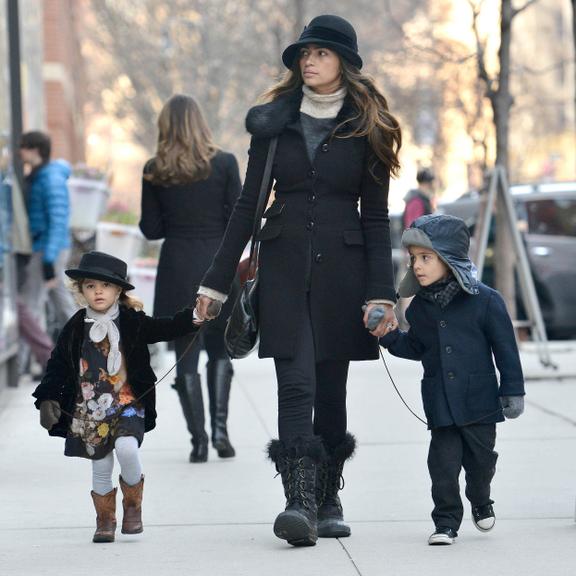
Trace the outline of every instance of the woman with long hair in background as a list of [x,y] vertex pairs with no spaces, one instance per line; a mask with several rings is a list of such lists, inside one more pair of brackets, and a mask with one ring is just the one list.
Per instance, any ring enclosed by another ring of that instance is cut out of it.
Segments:
[[[158,143],[156,155],[144,165],[140,229],[149,240],[164,239],[158,265],[153,313],[157,316],[170,315],[195,299],[200,281],[210,264],[222,239],[233,207],[241,189],[238,167],[235,157],[217,147],[199,106],[190,95],[173,95],[163,107],[158,120]],[[208,356],[206,372],[213,446],[222,458],[234,457],[235,451],[228,437],[227,422],[230,391],[233,372],[232,364],[225,350],[223,334],[230,306],[225,306],[221,316],[202,330],[202,337],[181,359],[176,368],[175,388],[178,394],[192,443],[190,462],[206,462],[208,457],[208,437],[206,433],[201,377],[198,370],[199,356],[203,346]],[[190,344],[190,337],[175,340],[176,357],[180,358]]]
[[[313,546],[317,538],[350,536],[338,494],[344,463],[354,453],[355,439],[347,430],[346,387],[350,360],[378,360],[378,338],[398,325],[393,310],[395,298],[387,199],[390,175],[399,172],[400,125],[388,110],[387,101],[370,77],[362,73],[355,30],[349,22],[337,16],[325,15],[313,18],[298,40],[283,51],[282,59],[288,70],[283,80],[265,93],[265,103],[249,110],[246,125],[252,137],[244,187],[219,250],[200,287],[196,310],[201,319],[210,319],[213,315],[212,300],[225,301],[232,285],[238,261],[251,233],[259,190],[271,140],[278,137],[272,170],[276,198],[264,214],[266,222],[260,233],[259,294],[260,357],[274,357],[278,389],[278,439],[270,442],[267,453],[282,476],[287,507],[275,520],[274,533],[294,546]],[[367,327],[370,311],[378,305],[386,309],[379,324],[370,332]]]

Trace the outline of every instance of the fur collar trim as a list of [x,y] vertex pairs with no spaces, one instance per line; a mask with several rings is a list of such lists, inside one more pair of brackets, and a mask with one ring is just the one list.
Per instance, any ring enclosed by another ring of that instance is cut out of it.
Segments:
[[[246,118],[246,129],[252,136],[262,138],[270,138],[279,134],[289,125],[295,122],[299,119],[301,102],[304,95],[300,89],[284,94],[271,102],[255,106],[250,109]],[[356,115],[355,110],[352,105],[351,99],[347,96],[336,118],[337,122],[339,123]]]

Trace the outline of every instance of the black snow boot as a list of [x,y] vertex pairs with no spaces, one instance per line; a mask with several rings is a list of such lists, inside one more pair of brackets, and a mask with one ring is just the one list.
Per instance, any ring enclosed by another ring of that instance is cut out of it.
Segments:
[[230,442],[227,429],[228,407],[229,402],[232,378],[234,373],[232,363],[228,358],[223,358],[215,361],[207,363],[207,381],[209,393],[212,436],[212,445],[217,451],[220,458],[230,458],[235,456],[235,450]]
[[356,446],[356,441],[353,435],[347,432],[345,439],[341,444],[331,448],[326,446],[327,459],[317,467],[316,490],[316,498],[318,509],[318,536],[325,538],[334,538],[350,536],[351,531],[349,526],[343,521],[343,511],[338,491],[344,487],[343,474],[344,462],[353,456]]
[[205,431],[205,420],[201,381],[199,374],[184,374],[186,375],[176,377],[175,382],[172,386],[178,393],[188,430],[191,436],[192,450],[190,454],[189,461],[195,463],[199,463],[206,462],[208,458],[208,437]]
[[293,546],[314,546],[317,540],[317,510],[315,493],[316,475],[316,466],[325,459],[325,452],[321,439],[315,436],[307,438],[298,438],[287,444],[283,441],[273,440],[268,444],[268,456],[274,463],[281,476],[286,500],[285,511],[278,515],[274,524],[274,532],[277,537],[285,540]]

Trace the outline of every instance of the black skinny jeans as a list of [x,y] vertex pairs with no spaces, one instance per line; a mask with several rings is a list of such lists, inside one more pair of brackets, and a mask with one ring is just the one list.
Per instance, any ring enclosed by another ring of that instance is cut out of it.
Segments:
[[[206,326],[195,342],[176,366],[176,372],[179,377],[185,374],[196,374],[198,371],[198,367],[200,352],[205,348],[210,362],[222,359],[228,359],[228,355],[225,348],[223,330],[216,326]],[[194,335],[192,334],[175,340],[175,350],[177,359],[182,356]]]
[[327,446],[334,447],[340,444],[345,438],[347,426],[346,395],[346,387],[349,365],[348,361],[331,360],[322,362],[316,362],[312,324],[308,306],[307,311],[300,325],[295,353],[292,359],[274,359],[278,386],[278,427],[279,439],[288,444],[296,438],[308,438],[316,435],[321,436]]

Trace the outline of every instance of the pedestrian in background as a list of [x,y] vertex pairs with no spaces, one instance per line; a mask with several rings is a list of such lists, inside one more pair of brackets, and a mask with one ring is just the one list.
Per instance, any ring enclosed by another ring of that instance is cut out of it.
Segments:
[[[471,503],[473,524],[482,532],[491,531],[496,521],[490,493],[498,455],[494,450],[496,437],[496,423],[508,418],[517,418],[524,410],[524,379],[514,332],[504,301],[498,292],[476,280],[474,267],[468,256],[470,237],[466,224],[461,219],[446,215],[429,215],[418,218],[403,234],[402,245],[410,251],[411,266],[399,287],[399,296],[414,297],[406,313],[410,328],[406,333],[397,329],[379,340],[395,356],[422,362],[424,370],[422,385],[422,399],[431,435],[428,459],[434,505],[432,513],[435,529],[428,542],[431,546],[452,544],[457,535],[463,516],[463,508],[460,496],[459,477],[462,467],[466,474],[466,496]],[[493,357],[500,375],[500,384],[497,379]]]
[[[154,310],[155,315],[169,315],[194,300],[202,277],[208,268],[219,246],[241,188],[238,166],[235,157],[217,147],[199,106],[190,95],[174,95],[163,107],[158,120],[158,144],[156,156],[145,165],[142,185],[141,230],[148,239],[164,239],[159,259],[155,291]],[[227,422],[233,368],[224,345],[224,330],[235,294],[218,319],[203,328],[202,337],[189,351],[190,336],[185,336],[175,341],[176,355],[180,360],[176,368],[175,388],[178,394],[192,443],[189,462],[206,462],[208,458],[208,437],[206,433],[201,377],[198,370],[199,356],[203,346],[208,356],[206,371],[210,411],[212,444],[221,458],[233,457],[236,453],[228,437]]]
[[427,168],[418,169],[417,176],[417,181],[418,187],[410,191],[404,199],[405,203],[405,209],[403,215],[403,225],[405,229],[410,227],[413,221],[424,215],[431,214],[435,211],[434,194],[434,188],[435,176],[431,169]]
[[30,171],[26,178],[27,190],[27,208],[32,248],[32,254],[26,270],[26,276],[22,290],[24,302],[37,318],[44,320],[46,303],[49,297],[54,306],[58,325],[63,326],[77,310],[72,297],[64,282],[64,270],[67,265],[71,246],[69,223],[70,208],[67,180],[71,172],[69,164],[63,160],[51,161],[51,139],[47,134],[37,131],[23,133],[20,143],[20,155],[24,164]]
[[65,437],[65,456],[92,459],[92,497],[97,515],[97,528],[92,542],[114,542],[116,526],[116,490],[113,486],[114,449],[121,468],[120,483],[123,494],[122,534],[135,534],[143,531],[141,512],[144,481],[139,452],[145,433],[153,429],[156,423],[155,394],[156,377],[150,366],[150,357],[147,344],[171,340],[199,330],[193,322],[193,310],[188,307],[172,317],[150,318],[141,311],[142,303],[125,293],[135,288],[127,282],[127,265],[122,260],[101,252],[92,251],[83,255],[78,268],[66,270],[66,274],[74,281],[72,288],[84,307],[75,314],[62,330],[42,381],[34,392],[35,405],[40,411],[40,423],[53,436]]
[[[284,78],[264,95],[267,102],[250,110],[245,123],[252,136],[245,184],[221,246],[201,285],[196,309],[201,319],[213,317],[208,307],[215,300],[227,300],[238,262],[251,234],[262,177],[272,138],[279,138],[272,168],[276,199],[263,215],[267,222],[260,232],[259,281],[259,357],[274,357],[278,390],[278,438],[269,443],[268,454],[281,475],[287,507],[274,521],[274,534],[295,546],[314,545],[318,537],[350,536],[338,494],[344,465],[354,452],[355,439],[347,430],[346,390],[349,361],[378,359],[378,339],[397,323],[392,309],[395,297],[387,200],[390,174],[399,170],[397,153],[401,142],[400,129],[383,96],[370,77],[362,73],[355,29],[339,16],[325,15],[313,18],[298,40],[285,49],[281,58],[288,70]],[[380,303],[387,311],[371,335],[366,327],[369,311]],[[365,316],[361,308],[368,303]]]

